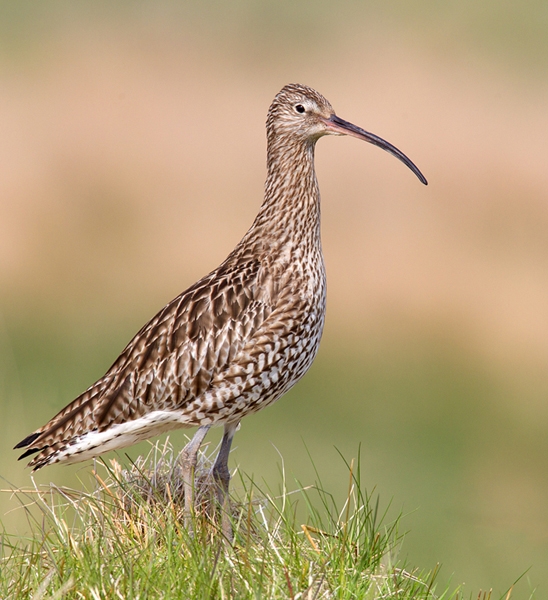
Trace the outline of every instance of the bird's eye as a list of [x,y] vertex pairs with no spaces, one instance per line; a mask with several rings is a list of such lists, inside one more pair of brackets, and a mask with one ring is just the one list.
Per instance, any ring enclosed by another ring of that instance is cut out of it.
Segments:
[[301,114],[305,112],[305,108],[302,104],[298,104],[296,106],[295,104],[295,109],[298,113],[302,113]]

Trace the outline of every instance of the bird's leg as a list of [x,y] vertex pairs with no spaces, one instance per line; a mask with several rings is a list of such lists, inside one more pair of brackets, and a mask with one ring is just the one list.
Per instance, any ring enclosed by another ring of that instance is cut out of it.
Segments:
[[194,513],[194,479],[195,469],[197,462],[197,454],[202,443],[210,427],[208,424],[199,428],[190,442],[184,448],[181,454],[182,471],[184,490],[184,496],[185,506],[184,517],[185,525],[188,530],[192,530],[192,516]]
[[221,511],[221,522],[223,534],[227,540],[232,541],[233,535],[230,517],[229,500],[228,492],[229,492],[230,473],[228,467],[228,460],[231,446],[234,435],[240,422],[225,423],[224,429],[224,433],[220,449],[211,472],[217,485],[217,496]]

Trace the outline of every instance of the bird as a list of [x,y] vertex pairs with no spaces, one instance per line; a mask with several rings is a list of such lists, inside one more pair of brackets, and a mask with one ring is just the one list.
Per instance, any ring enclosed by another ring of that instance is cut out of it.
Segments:
[[[193,479],[199,449],[210,427],[224,425],[223,437],[212,470],[220,506],[226,506],[230,479],[228,461],[232,440],[242,418],[275,402],[297,383],[309,369],[317,353],[324,325],[326,305],[326,276],[320,236],[320,194],[314,166],[316,140],[327,135],[352,136],[381,148],[398,158],[426,185],[427,181],[415,164],[391,143],[338,117],[329,102],[319,93],[304,84],[289,84],[282,88],[271,103],[267,117],[267,172],[263,204],[250,228],[223,263],[172,300],[137,333],[104,375],[45,424],[18,443],[14,449],[26,448],[20,459],[37,454],[27,465],[34,470],[56,463],[73,463],[93,458],[107,451],[119,449],[172,429],[199,427],[181,454],[186,515],[193,511]],[[223,520],[223,534],[232,536],[228,519]]]

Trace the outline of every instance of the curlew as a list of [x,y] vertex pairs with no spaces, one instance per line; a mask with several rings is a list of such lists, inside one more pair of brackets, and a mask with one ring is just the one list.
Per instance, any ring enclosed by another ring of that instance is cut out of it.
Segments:
[[[221,507],[227,501],[230,476],[227,463],[232,440],[241,419],[281,398],[307,371],[315,358],[323,331],[326,301],[326,279],[320,237],[320,195],[314,168],[314,151],[317,140],[324,135],[350,135],[384,149],[406,164],[424,184],[428,183],[420,171],[403,153],[386,141],[338,117],[327,99],[309,87],[290,83],[277,94],[269,108],[267,120],[267,175],[263,205],[248,232],[221,265],[170,302],[135,335],[106,374],[46,423],[14,447],[27,449],[20,458],[37,453],[28,465],[35,470],[57,462],[72,463],[89,459],[110,450],[118,449],[178,427],[199,427],[182,454],[186,515],[193,511],[193,479],[199,447],[211,426],[225,425],[220,449],[212,470]],[[232,532],[224,510],[223,531],[229,538]]]

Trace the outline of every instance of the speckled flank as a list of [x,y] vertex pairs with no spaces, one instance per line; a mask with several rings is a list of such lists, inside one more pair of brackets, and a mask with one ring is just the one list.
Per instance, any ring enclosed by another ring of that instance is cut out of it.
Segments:
[[267,121],[267,174],[264,202],[251,228],[223,263],[168,304],[136,334],[106,374],[47,423],[16,446],[28,448],[23,456],[38,453],[29,464],[35,469],[57,462],[73,462],[90,458],[108,450],[120,448],[173,428],[236,423],[247,414],[257,411],[277,400],[304,375],[315,358],[324,326],[326,283],[320,236],[320,196],[314,169],[314,148],[318,138],[329,133],[340,134],[333,124],[334,113],[330,104],[320,94],[305,86],[293,84],[285,87],[278,93],[269,109]]

